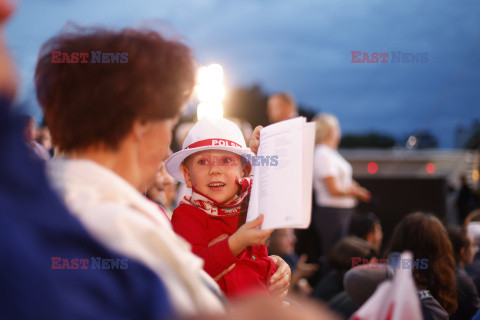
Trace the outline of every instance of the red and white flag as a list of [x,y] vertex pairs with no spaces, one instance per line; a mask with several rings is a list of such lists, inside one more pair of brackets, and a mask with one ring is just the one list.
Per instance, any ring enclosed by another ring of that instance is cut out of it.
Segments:
[[[402,263],[396,270],[392,281],[386,281],[380,284],[374,293],[361,307],[358,311],[353,314],[350,320],[423,320],[420,303],[417,293],[417,289],[413,280],[411,268],[402,269]],[[408,259],[412,260],[412,255],[409,251],[401,254],[401,261]]]

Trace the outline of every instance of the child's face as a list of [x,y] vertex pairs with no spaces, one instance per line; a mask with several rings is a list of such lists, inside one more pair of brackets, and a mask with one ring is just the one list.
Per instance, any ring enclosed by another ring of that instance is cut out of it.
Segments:
[[220,150],[206,150],[194,154],[188,157],[184,162],[181,167],[183,173],[186,181],[187,187],[191,187],[219,203],[226,203],[233,199],[238,191],[239,185],[234,181],[238,178],[244,177],[248,172],[242,165],[242,160],[240,156],[231,152]]

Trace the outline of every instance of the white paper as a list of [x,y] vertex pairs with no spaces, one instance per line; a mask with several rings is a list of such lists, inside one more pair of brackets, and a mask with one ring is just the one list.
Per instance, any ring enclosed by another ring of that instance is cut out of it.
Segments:
[[260,214],[264,214],[264,221],[261,229],[284,228],[307,228],[311,219],[311,209],[313,158],[315,127],[315,123],[307,123],[305,118],[299,117],[289,120],[280,122],[269,126],[263,129],[260,134],[260,145],[257,156],[264,160],[268,157],[277,157],[278,165],[272,165],[272,160],[263,162],[269,165],[260,165],[253,163],[253,184],[247,216],[247,221],[253,220]]

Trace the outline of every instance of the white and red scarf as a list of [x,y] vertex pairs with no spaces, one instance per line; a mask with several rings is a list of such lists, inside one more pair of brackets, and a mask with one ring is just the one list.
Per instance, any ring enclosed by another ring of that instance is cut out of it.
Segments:
[[[211,216],[220,217],[225,217],[234,216],[242,213],[246,214],[248,200],[251,191],[252,181],[252,176],[240,178],[235,181],[239,186],[239,190],[237,194],[237,198],[227,204],[219,203],[212,199],[204,195],[192,188],[192,194],[186,196],[182,199],[181,203],[195,206]],[[244,204],[246,198],[247,202]]]

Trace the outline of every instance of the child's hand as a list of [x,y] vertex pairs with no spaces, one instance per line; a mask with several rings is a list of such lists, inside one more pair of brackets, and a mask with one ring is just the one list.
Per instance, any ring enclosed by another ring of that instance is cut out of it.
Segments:
[[252,137],[249,143],[249,147],[251,150],[255,155],[257,154],[260,143],[260,132],[263,127],[261,126],[257,126],[254,130],[252,136]]
[[273,231],[274,230],[261,230],[256,228],[263,223],[263,215],[260,215],[258,218],[250,222],[244,224],[230,237],[228,241],[231,252],[236,256],[244,249],[249,246],[259,244],[264,244]]

